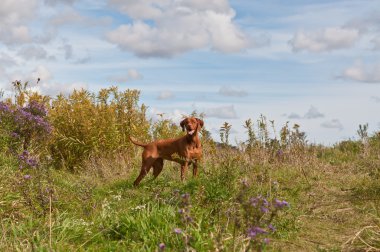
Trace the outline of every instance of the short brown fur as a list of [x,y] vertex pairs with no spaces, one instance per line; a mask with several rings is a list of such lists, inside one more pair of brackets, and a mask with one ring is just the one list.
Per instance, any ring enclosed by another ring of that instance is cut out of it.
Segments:
[[142,155],[142,164],[140,173],[134,182],[134,186],[137,186],[147,174],[152,166],[153,168],[153,174],[155,179],[160,174],[163,168],[163,160],[175,161],[181,165],[181,180],[184,180],[189,163],[193,165],[193,177],[197,176],[198,170],[198,161],[202,155],[202,148],[198,133],[205,123],[201,119],[190,117],[181,121],[180,125],[183,131],[187,131],[187,135],[173,139],[167,139],[159,140],[146,144],[141,143],[131,138],[130,139],[134,144],[144,148]]

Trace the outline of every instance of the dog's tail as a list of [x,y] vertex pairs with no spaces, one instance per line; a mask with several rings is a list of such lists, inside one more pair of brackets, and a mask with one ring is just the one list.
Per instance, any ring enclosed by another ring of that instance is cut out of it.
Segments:
[[145,148],[147,145],[148,144],[144,144],[140,142],[139,142],[130,136],[129,138],[132,143],[134,144]]

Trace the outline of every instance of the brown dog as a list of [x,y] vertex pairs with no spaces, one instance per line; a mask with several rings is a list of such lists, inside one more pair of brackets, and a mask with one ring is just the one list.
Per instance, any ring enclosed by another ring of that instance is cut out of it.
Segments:
[[144,148],[142,155],[142,164],[140,174],[134,182],[134,186],[137,186],[140,182],[147,174],[153,165],[153,174],[155,179],[160,174],[163,168],[163,160],[175,161],[181,165],[181,180],[183,180],[189,163],[193,163],[193,176],[197,176],[197,161],[202,157],[202,149],[200,140],[198,136],[199,130],[203,127],[204,123],[201,119],[190,117],[181,121],[180,125],[183,131],[187,131],[186,135],[182,137],[174,139],[167,139],[159,140],[146,144],[141,143],[130,137],[130,139],[134,144]]

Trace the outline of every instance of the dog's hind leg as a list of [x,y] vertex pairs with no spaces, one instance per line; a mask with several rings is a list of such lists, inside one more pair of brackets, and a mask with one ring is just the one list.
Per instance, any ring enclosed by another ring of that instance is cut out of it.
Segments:
[[139,175],[134,182],[134,186],[138,186],[141,181],[147,174],[154,163],[155,163],[156,159],[151,157],[143,160],[142,163],[141,170]]
[[162,158],[158,158],[158,160],[157,158],[153,165],[153,173],[155,179],[161,172],[163,168],[163,160]]

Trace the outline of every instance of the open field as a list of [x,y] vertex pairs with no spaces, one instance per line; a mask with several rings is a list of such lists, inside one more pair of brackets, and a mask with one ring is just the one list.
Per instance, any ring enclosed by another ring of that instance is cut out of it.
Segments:
[[[269,133],[271,127],[263,116],[254,125],[247,121],[248,141],[235,148],[228,144],[228,123],[222,127],[222,143],[218,144],[209,138],[206,129],[202,135],[204,157],[201,163],[199,177],[191,178],[189,169],[186,181],[181,183],[178,164],[166,162],[162,174],[154,181],[148,175],[136,189],[132,185],[140,169],[140,150],[127,140],[130,134],[144,141],[184,134],[167,119],[152,123],[145,118],[145,107],[138,105],[138,92],[131,90],[122,94],[113,88],[96,94],[81,92],[73,93],[69,98],[61,97],[50,99],[31,93],[19,86],[14,99],[2,102],[2,121],[0,165],[0,214],[1,224],[0,251],[188,251],[380,251],[380,134],[368,135],[364,125],[359,130],[360,140],[339,143],[332,147],[315,146],[308,144],[298,125],[291,128],[285,125],[278,136]],[[20,111],[28,112],[33,118],[9,119],[5,104],[14,116]],[[34,100],[45,105],[44,109],[30,103]],[[48,127],[38,120],[46,120]]]

